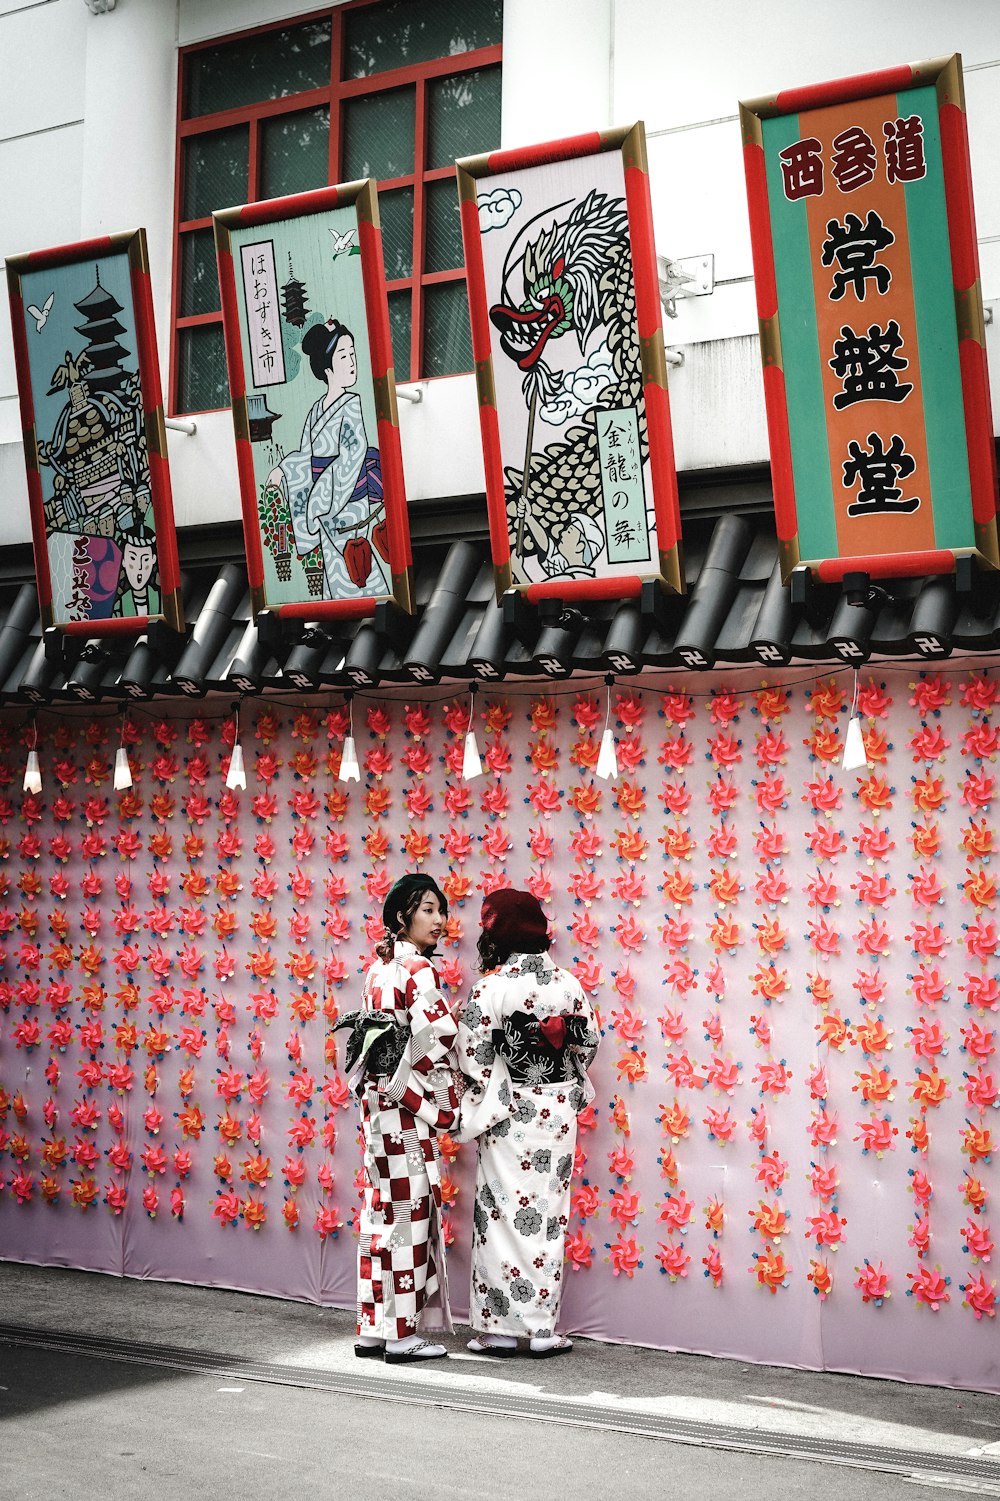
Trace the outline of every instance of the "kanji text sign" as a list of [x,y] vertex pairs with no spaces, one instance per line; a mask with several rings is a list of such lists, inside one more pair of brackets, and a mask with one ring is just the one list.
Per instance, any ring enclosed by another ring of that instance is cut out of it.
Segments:
[[802,561],[829,578],[858,568],[880,575],[951,571],[963,552],[997,564],[996,491],[959,64],[955,59],[799,91],[741,106],[778,524],[785,573]]

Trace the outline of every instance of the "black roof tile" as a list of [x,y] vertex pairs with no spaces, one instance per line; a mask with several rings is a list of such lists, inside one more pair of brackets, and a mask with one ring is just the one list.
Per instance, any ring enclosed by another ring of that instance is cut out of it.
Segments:
[[759,661],[764,668],[793,661],[862,663],[874,656],[934,659],[954,651],[989,652],[1000,648],[1000,574],[975,575],[964,594],[953,576],[891,581],[879,589],[811,584],[796,604],[781,577],[771,519],[728,511],[713,522],[697,515],[684,530],[688,595],[667,596],[652,588],[638,601],[531,605],[519,595],[497,604],[488,543],[464,538],[417,551],[413,582],[417,613],[409,618],[390,604],[363,622],[285,622],[264,614],[252,624],[245,568],[234,562],[195,565],[185,579],[186,635],[180,638],[159,623],[133,642],[42,639],[33,584],[0,585],[0,699],[41,703],[60,698],[120,702],[157,696],[376,686],[379,682],[428,683],[521,676],[558,679],[575,673],[624,675],[644,668],[691,669]]

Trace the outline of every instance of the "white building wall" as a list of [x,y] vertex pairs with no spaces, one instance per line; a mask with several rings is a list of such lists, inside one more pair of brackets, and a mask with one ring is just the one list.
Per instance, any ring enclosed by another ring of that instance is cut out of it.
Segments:
[[[737,101],[781,89],[960,50],[964,60],[984,299],[989,307],[1000,301],[1000,181],[992,163],[1000,102],[1000,26],[991,0],[818,0],[706,0],[685,11],[656,0],[505,0],[502,142],[507,147],[644,119],[648,138],[657,249],[673,258],[712,253],[717,284],[713,296],[683,301],[665,328],[666,343],[683,351],[684,364],[670,372],[677,465],[699,469],[766,461],[767,447],[756,342],[756,317]],[[114,12],[93,17],[83,0],[0,0],[0,254],[17,253],[144,224],[148,234],[162,374],[167,383],[178,46],[309,12],[307,0],[118,0]],[[420,405],[402,404],[400,417],[408,493],[412,501],[483,490],[474,383],[468,375],[428,382]],[[197,435],[169,434],[176,515],[180,526],[239,517],[232,427],[228,412],[199,417]],[[29,537],[20,429],[8,319],[0,315],[0,545]],[[988,332],[996,430],[1000,430],[1000,333],[994,324]]]

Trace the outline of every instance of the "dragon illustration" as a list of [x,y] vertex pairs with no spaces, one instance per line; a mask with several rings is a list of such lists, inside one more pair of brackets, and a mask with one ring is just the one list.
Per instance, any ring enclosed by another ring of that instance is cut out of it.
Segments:
[[[562,388],[562,375],[546,362],[554,342],[572,331],[583,356],[594,333],[602,329],[611,361],[610,381],[596,397],[595,406],[606,409],[638,406],[641,458],[647,455],[646,420],[641,396],[642,379],[625,201],[592,190],[565,215],[540,231],[518,257],[517,242],[537,219],[551,215],[552,208],[525,225],[510,246],[505,263],[500,300],[489,310],[503,352],[524,373],[522,387],[529,412],[524,466],[504,468],[508,526],[514,540],[512,562],[513,567],[537,545],[525,528],[523,499],[549,530],[581,513],[598,519],[603,511],[600,466],[594,410],[587,411],[562,437],[539,450],[532,449],[538,403],[552,400]],[[518,305],[510,294],[510,282],[519,269],[524,294]]]

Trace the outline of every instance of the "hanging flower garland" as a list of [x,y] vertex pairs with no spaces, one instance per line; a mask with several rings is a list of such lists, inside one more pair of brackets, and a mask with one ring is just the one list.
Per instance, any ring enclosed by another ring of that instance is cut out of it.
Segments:
[[[573,811],[576,828],[568,843],[576,869],[570,874],[567,888],[577,907],[587,914],[592,903],[601,899],[606,881],[597,875],[597,863],[604,851],[604,841],[593,825],[593,813],[602,796],[594,781],[593,772],[597,764],[599,747],[593,733],[600,720],[601,711],[595,700],[587,695],[576,698],[570,714],[578,734],[567,759],[578,770],[579,780],[571,787],[565,803]],[[566,1258],[576,1272],[592,1267],[594,1250],[588,1222],[597,1218],[605,1204],[588,1171],[588,1156],[581,1133],[597,1125],[597,1113],[592,1105],[579,1119],[571,1198],[571,1219],[578,1222],[566,1236]],[[552,810],[542,809],[536,822],[533,818],[528,848],[532,862],[538,867],[534,890],[537,897],[539,883],[544,891],[551,892],[551,873],[554,854],[554,836],[549,826]],[[580,955],[571,968],[592,997],[598,988],[594,962]]]
[[[337,1042],[333,1029],[338,1017],[337,994],[346,977],[346,968],[338,947],[350,938],[350,924],[342,909],[347,897],[347,886],[343,876],[332,871],[332,861],[343,860],[345,836],[339,826],[345,823],[350,807],[350,796],[338,781],[344,741],[349,725],[348,711],[345,706],[328,712],[323,723],[329,749],[324,760],[329,782],[325,801],[327,817],[324,847],[330,872],[324,882],[323,960],[322,964],[324,1035],[323,1057],[324,1065],[323,1095],[326,1107],[323,1134],[324,1156],[315,1173],[321,1196],[313,1228],[321,1241],[336,1237],[343,1223],[337,1207],[330,1200],[335,1184],[333,1161],[336,1144],[335,1109],[349,1107],[351,1095],[337,1071]],[[289,1151],[295,1145],[289,1132]],[[286,1223],[290,1217],[286,1206]]]
[[[241,1104],[246,1083],[245,1070],[232,1064],[233,1029],[238,1015],[225,989],[236,979],[237,963],[229,948],[230,941],[239,942],[240,925],[236,901],[243,888],[235,862],[243,849],[242,839],[234,825],[242,806],[236,790],[226,787],[237,737],[235,717],[222,722],[217,752],[212,756],[212,785],[222,788],[215,802],[215,873],[212,880],[214,907],[211,923],[217,944],[211,964],[217,986],[212,991],[212,1007],[215,1018],[215,1127],[219,1148],[213,1158],[213,1170],[218,1184],[211,1211],[221,1228],[237,1226],[241,1221],[252,1228],[258,1212],[251,1203],[251,1192],[244,1201],[237,1183],[248,1182],[246,1165],[252,1161],[255,1142],[251,1133],[253,1114],[246,1123],[247,1155],[238,1171],[233,1159],[243,1150],[244,1122],[235,1107]],[[269,833],[257,833],[253,849],[261,863],[269,863],[275,849]],[[278,767],[266,768],[261,777],[261,755],[254,768],[259,782],[267,788]],[[261,991],[251,991],[250,1008],[266,1008],[266,1000]],[[254,960],[250,949],[247,964],[251,985],[261,982],[253,971]],[[198,858],[206,851],[200,835],[191,850]],[[251,1219],[245,1218],[248,1205],[251,1209]]]
[[[17,843],[21,869],[17,879],[21,902],[11,932],[11,956],[14,961],[9,993],[5,988],[5,1010],[8,994],[16,1007],[8,1035],[14,1046],[8,1087],[3,1090],[3,1114],[14,1113],[10,1131],[2,1127],[12,1172],[8,1186],[15,1203],[20,1206],[33,1201],[36,1187],[33,1147],[28,1135],[29,1115],[21,1084],[26,1083],[35,1051],[43,1042],[38,1009],[42,996],[41,896],[44,889],[37,863],[43,851],[38,828],[46,810],[42,792],[26,792],[22,796],[20,809],[23,831]],[[64,932],[55,945],[55,982],[60,984],[73,963],[73,951]],[[27,747],[42,743],[34,726],[21,735],[22,744]],[[70,768],[64,785],[76,780],[76,768],[68,757],[65,764]],[[67,1159],[63,1142],[60,1164]],[[23,1080],[19,1077],[23,1059]],[[42,756],[48,751],[43,743]]]
[[473,835],[469,831],[469,814],[473,804],[473,795],[469,784],[462,780],[465,735],[469,720],[468,699],[457,699],[443,706],[442,721],[447,737],[444,752],[440,759],[445,771],[445,781],[442,800],[443,813],[449,820],[438,851],[445,857],[448,869],[441,885],[450,907],[456,909],[455,917],[459,917],[474,888],[465,867],[474,851]]
[[811,1151],[808,1193],[813,1202],[802,1229],[805,1240],[815,1242],[806,1278],[821,1302],[834,1292],[833,1266],[827,1254],[841,1243],[846,1220],[842,1219],[837,1195],[840,1185],[837,1163],[830,1157],[839,1140],[839,1113],[834,1102],[839,1097],[841,1068],[833,1066],[835,1058],[847,1062],[846,1047],[855,1040],[840,1010],[847,1003],[835,994],[832,970],[841,973],[844,937],[840,924],[845,898],[840,860],[848,851],[847,835],[838,824],[844,812],[845,787],[837,767],[844,747],[836,724],[846,705],[837,683],[820,681],[806,697],[813,716],[813,730],[805,742],[812,770],[801,795],[812,817],[807,843],[814,867],[804,889],[809,917],[804,936],[810,951],[807,989],[817,1013],[813,1065],[805,1079],[811,1108],[809,1131]]
[[[74,727],[58,725],[48,741],[51,752],[51,769],[58,788],[48,811],[59,832],[49,840],[49,853],[54,866],[47,879],[51,903],[49,914],[48,984],[38,997],[50,1007],[51,1020],[46,1032],[49,1054],[44,1073],[48,1094],[42,1105],[42,1122],[35,1121],[19,1086],[8,1101],[13,1114],[12,1131],[5,1143],[10,1155],[15,1203],[29,1202],[34,1189],[33,1146],[29,1144],[27,1129],[38,1139],[39,1190],[44,1201],[54,1206],[62,1192],[61,1170],[70,1158],[65,1134],[60,1134],[59,1087],[73,1036],[72,1005],[76,992],[72,978],[75,956],[70,940],[73,926],[66,903],[71,891],[66,869],[73,847],[70,830],[78,810],[76,799],[70,791],[78,781],[78,767],[72,753],[77,742]],[[25,900],[16,915],[10,905],[5,912],[4,932],[20,931],[23,940],[37,942],[40,950],[41,884],[33,896],[22,890]],[[30,1057],[32,1032],[22,1024],[11,1032],[16,1047]],[[86,909],[85,931],[100,928],[100,914],[91,906]],[[90,1028],[81,1041],[99,1042]],[[18,989],[22,999],[30,999],[31,989]],[[4,837],[5,860],[9,852],[9,841]],[[9,895],[9,879],[4,871],[4,883]]]
[[[106,956],[101,938],[104,923],[99,904],[87,904],[80,913],[80,947],[78,953],[80,1019],[77,1032],[79,1066],[76,1070],[80,1098],[75,1097],[70,1119],[77,1129],[71,1151],[72,1160],[80,1175],[69,1183],[72,1204],[83,1212],[97,1205],[102,1194],[96,1178],[102,1157],[98,1131],[104,1115],[104,1069],[98,1057],[104,1046],[105,987],[102,978]],[[84,782],[94,790],[88,801],[89,810],[101,817],[105,808],[104,789],[110,778],[110,766],[102,751],[108,740],[104,725],[89,721],[83,731],[84,754],[88,757],[84,770]],[[58,980],[66,981],[62,955],[68,947],[66,928],[54,912],[57,941],[50,958]],[[55,762],[56,774],[64,796],[71,781],[77,781],[69,756]],[[110,1212],[115,1215],[120,1196],[112,1183],[105,1190],[104,1199]],[[57,835],[50,853],[59,864],[67,856]],[[61,882],[52,890],[55,896],[61,889]]]
[[1000,687],[984,674],[972,674],[960,687],[962,707],[971,714],[961,741],[965,774],[960,797],[967,817],[961,847],[967,859],[966,876],[959,890],[971,920],[963,923],[968,968],[960,985],[968,1015],[961,1029],[966,1116],[960,1142],[968,1163],[961,1192],[969,1212],[961,1228],[962,1252],[970,1258],[967,1280],[961,1284],[964,1306],[972,1311],[977,1321],[996,1315],[996,1283],[987,1280],[982,1267],[989,1264],[996,1246],[988,1218],[989,1194],[981,1176],[991,1161],[995,1143],[987,1112],[1000,1108],[1000,1093],[995,1064],[997,1034],[990,1024],[1000,1010],[1000,983],[998,979],[997,880],[989,869],[996,846],[995,812],[999,787],[993,770],[1000,745],[1000,731],[994,721]]
[[[613,1033],[622,1049],[615,1064],[617,1086],[626,1099],[650,1077],[644,1036],[645,1022],[636,1008],[630,963],[642,951],[647,935],[635,916],[636,894],[644,890],[645,878],[638,868],[647,861],[648,843],[641,820],[647,806],[647,787],[640,781],[646,762],[647,748],[642,734],[646,707],[640,695],[630,691],[616,694],[613,709],[618,730],[615,751],[619,773],[611,790],[623,825],[615,830],[613,842],[619,871],[610,888],[617,911],[610,930],[620,954],[613,973],[617,994],[623,998],[623,1012],[611,1012],[610,1025],[599,1015],[603,1034]],[[616,1136],[608,1156],[610,1172],[609,1217],[614,1227],[614,1240],[604,1244],[614,1275],[633,1277],[642,1264],[642,1247],[634,1233],[645,1210],[633,1180],[635,1161],[626,1139],[631,1132],[630,1116],[622,1096],[617,1094],[608,1107]],[[686,1274],[689,1257],[675,1256],[661,1245],[657,1260],[673,1282]],[[593,950],[596,927],[587,914],[573,926],[575,939],[588,953]]]
[[[769,1133],[774,1101],[788,1091],[791,1075],[782,1056],[775,1057],[775,1018],[771,1008],[782,1003],[791,983],[785,959],[791,937],[783,918],[789,887],[784,862],[789,852],[779,817],[788,810],[790,791],[783,771],[789,750],[782,723],[791,706],[786,689],[765,683],[754,694],[751,713],[760,726],[755,731],[753,754],[756,770],[750,777],[757,831],[753,845],[756,868],[753,884],[755,914],[749,925],[737,921],[739,898],[743,893],[727,867],[713,872],[710,888],[720,909],[712,928],[714,975],[725,972],[723,957],[735,958],[739,947],[752,941],[754,952],[749,1009],[744,1025],[761,1057],[749,1082],[756,1086],[757,1101],[745,1122],[749,1138],[758,1155],[753,1177],[757,1203],[748,1212],[750,1232],[758,1237],[749,1272],[772,1296],[789,1285],[791,1269],[786,1261],[784,1245],[791,1221],[782,1198],[788,1163],[771,1144]],[[733,692],[713,696],[711,720],[719,726],[709,748],[717,770],[713,802],[719,821],[709,834],[710,854],[729,862],[738,857],[737,830],[731,827],[733,774],[745,754],[738,728],[744,702]],[[725,1200],[717,1198],[706,1207],[706,1225],[715,1241],[725,1220]],[[735,1082],[738,1077],[729,1058],[717,1056],[712,1065],[723,1070],[722,1079]],[[712,1264],[706,1259],[706,1274],[712,1274]]]
[[478,836],[484,863],[478,888],[484,896],[496,890],[512,886],[506,865],[514,847],[505,826],[509,803],[509,779],[512,768],[509,738],[506,732],[512,717],[512,711],[506,701],[490,700],[480,714],[485,730],[485,739],[482,760],[488,780],[480,796],[480,809],[487,816],[484,831]]

